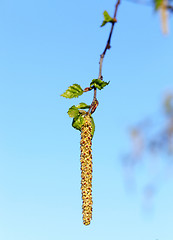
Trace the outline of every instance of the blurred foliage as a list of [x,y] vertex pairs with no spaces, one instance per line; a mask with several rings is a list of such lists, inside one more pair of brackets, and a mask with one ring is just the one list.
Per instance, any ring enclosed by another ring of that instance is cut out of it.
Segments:
[[155,5],[157,6],[157,10],[160,10],[161,21],[162,29],[163,33],[166,34],[168,33],[168,10],[167,8],[168,4],[168,0],[160,0],[162,1],[158,0],[155,0],[156,3],[159,1],[159,2],[160,3]]
[[[139,123],[129,129],[129,134],[132,146],[130,151],[123,158],[123,167],[125,174],[126,183],[131,187],[134,187],[135,183],[135,179],[140,171],[140,177],[142,174],[144,180],[143,185],[143,192],[146,200],[151,200],[160,185],[165,179],[173,176],[173,93],[169,93],[165,95],[162,105],[162,114],[158,113],[158,116],[150,117],[145,119]],[[131,183],[131,185],[128,184]]]
[[173,13],[173,0],[128,0],[130,1],[139,4],[150,5],[148,6],[153,5],[154,8],[156,12],[158,11],[160,13],[161,25],[162,30],[163,34],[168,34],[169,30],[169,23],[170,13]]

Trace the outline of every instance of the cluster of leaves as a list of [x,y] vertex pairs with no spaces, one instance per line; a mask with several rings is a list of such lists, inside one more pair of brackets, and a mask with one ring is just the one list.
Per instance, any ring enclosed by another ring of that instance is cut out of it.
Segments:
[[[81,131],[81,128],[84,123],[84,117],[86,114],[90,114],[92,125],[92,137],[94,134],[95,126],[94,121],[91,115],[95,110],[98,105],[98,101],[97,99],[93,99],[93,103],[91,105],[87,105],[87,104],[82,102],[78,105],[73,105],[73,106],[69,108],[68,113],[69,117],[73,118],[72,125],[74,128],[80,131]],[[109,84],[109,82],[106,82],[100,79],[93,79],[90,84],[90,87],[88,87],[83,90],[80,85],[76,84],[74,84],[68,87],[68,89],[60,96],[71,99],[72,98],[76,98],[80,96],[85,92],[98,89],[98,90],[102,90],[103,88]],[[109,22],[113,24],[118,21],[114,18],[110,17],[110,16],[107,11],[104,11],[103,16],[104,14],[104,19],[101,26],[102,27]],[[83,109],[89,109],[88,112],[87,112]]]
[[[74,128],[80,131],[81,131],[81,128],[84,123],[84,115],[88,113],[83,109],[90,109],[90,105],[88,105],[85,103],[82,102],[75,106],[74,104],[73,106],[69,108],[68,113],[69,117],[73,118],[72,125]],[[69,87],[68,88],[61,96],[71,99],[72,98],[76,98],[80,96],[85,92],[81,87],[81,86],[77,84],[74,84]],[[107,85],[110,83],[108,82],[106,82],[100,79],[93,79],[90,84],[89,90],[89,91],[93,89],[97,89],[101,90],[102,89]],[[94,135],[95,127],[94,121],[92,117],[91,115],[92,129],[92,136]]]
[[[77,84],[75,84],[71,85],[63,94],[60,95],[62,96],[66,98],[72,99],[70,98],[76,98],[80,96],[84,93],[84,91],[81,87],[81,86]],[[93,79],[90,84],[90,86],[89,90],[91,90],[95,88],[99,89],[99,90],[103,89],[106,85],[108,85],[110,81],[108,82],[106,82],[100,79]],[[82,109],[84,109],[83,107]]]

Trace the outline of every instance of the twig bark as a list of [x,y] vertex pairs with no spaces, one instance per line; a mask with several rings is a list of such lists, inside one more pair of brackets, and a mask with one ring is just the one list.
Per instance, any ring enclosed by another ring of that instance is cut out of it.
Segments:
[[[113,31],[115,23],[116,22],[112,22],[112,25],[109,36],[107,41],[106,46],[103,52],[100,56],[99,69],[99,77],[97,78],[101,79],[103,78],[102,75],[102,68],[103,60],[107,50],[111,48],[110,44]],[[117,12],[119,4],[120,4],[120,0],[118,0],[115,6],[114,19],[116,19]]]
[[[113,31],[115,23],[116,22],[112,22],[112,24],[108,39],[104,50],[102,54],[100,55],[99,68],[99,74],[98,79],[103,79],[102,72],[103,60],[105,56],[107,50],[111,48],[110,44]],[[96,108],[98,105],[98,102],[96,96],[97,90],[98,89],[94,88],[94,95],[93,100],[88,111],[88,112],[92,112],[93,113],[92,109],[93,111],[93,108],[95,112]],[[116,17],[119,5],[120,5],[120,0],[118,0],[115,6],[114,17],[115,20],[116,18]],[[97,105],[97,106],[95,108],[95,105]]]

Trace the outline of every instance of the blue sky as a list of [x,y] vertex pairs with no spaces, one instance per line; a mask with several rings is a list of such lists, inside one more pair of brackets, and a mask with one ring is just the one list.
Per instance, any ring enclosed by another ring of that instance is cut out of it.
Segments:
[[88,86],[92,79],[98,77],[99,57],[103,50],[110,30],[110,26],[100,27],[103,18],[102,14],[105,9],[112,15],[114,11],[115,1],[81,1],[77,0],[73,1],[38,0],[34,1],[8,0],[0,2],[0,107],[1,114],[0,121],[0,240],[29,240],[82,239],[155,240],[172,240],[173,235],[172,222],[172,204],[173,200],[172,179],[164,183],[155,195],[152,213],[146,214],[142,209],[142,181],[148,181],[147,174],[137,173],[138,183],[134,194],[129,194],[125,188],[121,159],[122,154],[130,148],[130,143],[128,135],[128,127],[149,115],[161,112],[161,102],[165,92],[173,90],[172,75],[173,47],[173,25],[170,17],[170,34],[166,37],[162,35],[160,28],[160,20],[151,7],[131,3],[127,1],[123,1],[118,10],[118,22],[115,27],[112,39],[112,49],[106,53],[103,65],[103,75],[105,81],[110,81],[110,85],[98,93],[99,106],[94,115],[96,129],[93,141],[93,165],[94,169],[93,178],[93,219],[91,225],[87,227],[82,225],[80,179],[80,133],[71,127],[71,120],[66,113],[69,107],[80,102],[91,103],[92,93],[87,93],[78,99],[67,100],[59,96],[72,84],[77,82],[84,88]]

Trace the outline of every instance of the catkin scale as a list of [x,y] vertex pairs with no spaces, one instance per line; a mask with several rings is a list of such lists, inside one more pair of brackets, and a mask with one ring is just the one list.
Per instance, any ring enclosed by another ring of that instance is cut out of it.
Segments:
[[80,147],[81,153],[80,157],[81,167],[81,181],[82,199],[83,201],[82,206],[83,212],[82,210],[83,216],[83,224],[85,225],[89,225],[92,218],[92,169],[92,148],[91,150],[92,142],[92,137],[91,133],[92,129],[91,119],[89,115],[85,115],[87,116],[84,116],[84,123],[81,129],[81,136]]

